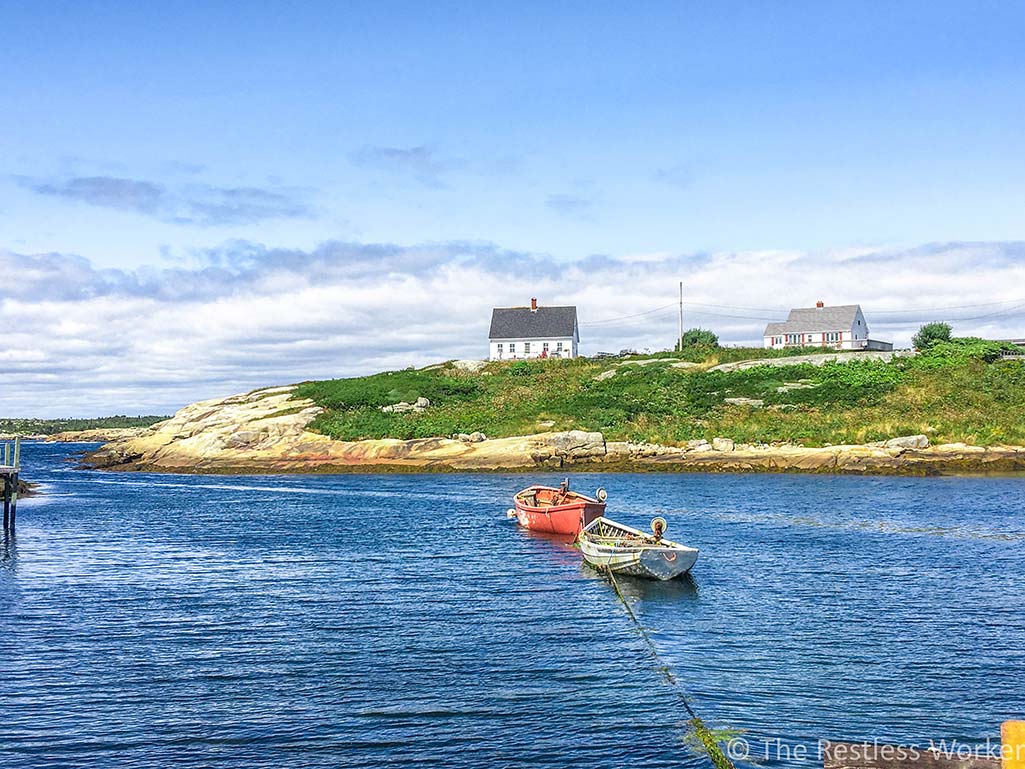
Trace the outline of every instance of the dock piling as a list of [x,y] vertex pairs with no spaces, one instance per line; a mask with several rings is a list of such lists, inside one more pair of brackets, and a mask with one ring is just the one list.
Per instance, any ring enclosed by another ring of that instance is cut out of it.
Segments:
[[15,527],[20,463],[20,438],[16,437],[13,446],[9,443],[3,443],[3,465],[0,465],[0,480],[2,484],[0,491],[3,501],[3,532],[13,532]]

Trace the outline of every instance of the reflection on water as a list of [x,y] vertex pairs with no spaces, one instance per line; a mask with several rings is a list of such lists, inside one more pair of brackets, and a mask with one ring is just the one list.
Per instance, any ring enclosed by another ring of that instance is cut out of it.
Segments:
[[[491,475],[188,478],[72,472],[66,446],[26,445],[25,476],[45,483],[48,497],[20,501],[18,538],[0,540],[0,698],[5,712],[0,766],[373,767],[391,763],[430,766],[697,766],[703,763],[683,747],[681,714],[606,578],[586,565],[568,539],[524,532],[504,517],[512,494],[528,482],[558,482],[559,478]],[[1021,567],[1025,481],[1017,479],[917,479],[796,476],[611,475],[575,477],[573,486],[608,488],[610,517],[644,529],[656,513],[668,517],[672,539],[702,550],[691,577],[665,583],[619,578],[620,588],[699,713],[710,723],[812,749],[820,738],[908,741],[995,736],[1000,720],[1022,712],[1025,674],[1025,571]],[[791,756],[768,763],[811,768],[821,762]]]
[[660,604],[675,604],[681,601],[689,601],[697,599],[699,589],[697,581],[691,572],[681,577],[666,581],[659,581],[642,579],[625,576],[617,576],[617,582],[622,593],[633,602],[644,604],[643,608],[647,609]]
[[0,537],[0,566],[0,570],[12,573],[16,572],[17,560],[17,537],[15,532],[10,532],[4,531]]

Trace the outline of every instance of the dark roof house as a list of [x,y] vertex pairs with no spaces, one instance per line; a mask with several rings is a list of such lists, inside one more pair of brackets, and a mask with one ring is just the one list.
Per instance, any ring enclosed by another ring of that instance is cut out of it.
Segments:
[[489,337],[490,360],[516,360],[536,358],[574,358],[578,356],[579,334],[576,306],[539,306],[536,299],[532,297],[530,307],[493,308]]
[[523,339],[565,338],[575,337],[577,329],[577,311],[575,306],[537,306],[536,301],[532,301],[533,307],[495,308],[492,315],[489,339],[494,340]]

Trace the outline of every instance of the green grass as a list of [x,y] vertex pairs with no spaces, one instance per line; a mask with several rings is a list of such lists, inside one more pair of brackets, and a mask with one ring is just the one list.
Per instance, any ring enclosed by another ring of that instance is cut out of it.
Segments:
[[146,427],[169,418],[165,416],[118,416],[88,419],[0,419],[0,433],[7,434],[36,435],[51,435],[62,432],[96,429]]
[[[715,363],[782,356],[780,351],[732,348],[622,358],[496,362],[473,374],[450,365],[302,384],[295,393],[327,408],[311,428],[341,440],[432,437],[479,430],[494,438],[555,430],[578,429],[603,431],[607,439],[678,444],[690,439],[724,436],[748,443],[790,441],[811,445],[857,443],[922,432],[935,442],[956,441],[988,445],[998,443],[1025,444],[1025,365],[999,360],[1000,346],[978,340],[955,340],[917,357],[884,362],[865,360],[824,365],[757,366],[734,372],[707,371]],[[423,413],[382,413],[379,407],[423,396],[433,405]],[[762,400],[763,408],[726,404],[725,399],[740,397]],[[703,364],[699,369],[674,369],[671,364],[682,357]],[[630,361],[657,360],[645,366],[630,365]],[[614,370],[616,375],[598,380],[599,375]]]
[[616,360],[623,361],[651,359],[685,360],[693,362],[708,363],[709,365],[759,359],[769,359],[802,355],[837,352],[834,348],[824,347],[807,347],[797,350],[790,348],[705,347],[701,346],[685,347],[682,352],[676,351],[665,351],[654,353],[623,356],[616,356]]

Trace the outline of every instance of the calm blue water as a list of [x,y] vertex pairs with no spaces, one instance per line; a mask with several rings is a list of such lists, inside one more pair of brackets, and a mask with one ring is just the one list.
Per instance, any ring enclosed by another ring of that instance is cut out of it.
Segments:
[[[655,669],[610,587],[563,544],[519,531],[504,518],[510,495],[533,476],[185,477],[74,472],[65,460],[78,446],[26,445],[24,474],[45,484],[47,497],[20,503],[18,535],[0,549],[0,766],[187,767],[535,766],[702,766],[679,741],[685,716]],[[1025,714],[1025,479],[871,479],[801,476],[653,475],[575,475],[576,488],[607,487],[614,517],[643,527],[655,512],[670,519],[670,535],[703,550],[692,580],[667,584],[622,581],[639,615],[706,721],[743,730],[759,753],[764,739],[811,747],[820,738],[921,742],[933,738],[979,741],[998,734],[1000,720]],[[813,766],[817,761],[774,756],[768,766]]]

